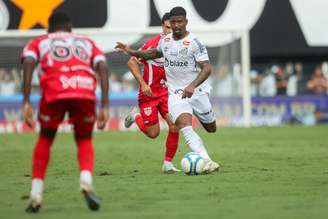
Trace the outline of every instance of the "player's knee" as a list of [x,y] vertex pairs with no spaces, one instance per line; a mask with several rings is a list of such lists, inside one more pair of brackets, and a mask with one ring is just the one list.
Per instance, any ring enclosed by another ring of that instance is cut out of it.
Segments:
[[149,132],[148,134],[148,138],[149,137],[153,139],[157,138],[159,135],[159,131],[152,131],[154,132]]
[[177,126],[173,125],[169,125],[169,132],[179,132],[179,128]]
[[40,132],[40,136],[41,134],[42,136],[47,138],[52,139],[56,136],[57,130],[58,129],[45,128],[41,128]]
[[86,132],[84,133],[76,132],[74,133],[74,137],[77,141],[77,139],[88,139],[92,137],[92,132]]
[[215,125],[214,127],[211,127],[205,130],[210,133],[215,133],[217,129]]
[[154,138],[158,137],[158,136],[160,133],[160,129],[156,127],[151,127],[153,128],[148,128],[147,131],[147,136],[150,138],[154,139]]

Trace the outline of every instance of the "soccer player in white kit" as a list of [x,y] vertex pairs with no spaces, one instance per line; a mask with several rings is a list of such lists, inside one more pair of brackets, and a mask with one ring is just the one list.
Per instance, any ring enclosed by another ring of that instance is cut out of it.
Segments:
[[116,48],[129,55],[149,59],[164,57],[165,61],[164,65],[166,73],[169,95],[168,103],[169,113],[172,119],[183,135],[187,144],[191,150],[200,154],[205,159],[204,173],[210,173],[218,170],[220,166],[210,158],[199,135],[192,129],[192,113],[196,116],[207,132],[216,132],[216,125],[215,116],[209,99],[209,95],[211,88],[208,78],[210,76],[212,69],[206,48],[203,43],[199,41],[195,35],[186,30],[187,21],[185,8],[181,7],[174,7],[170,12],[170,21],[172,32],[161,39],[156,49],[151,49],[144,51],[133,50],[123,43],[118,42]]

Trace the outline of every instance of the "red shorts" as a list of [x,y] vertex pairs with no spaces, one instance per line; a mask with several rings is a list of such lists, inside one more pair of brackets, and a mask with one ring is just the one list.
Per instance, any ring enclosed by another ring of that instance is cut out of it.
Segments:
[[156,99],[145,102],[139,103],[139,105],[140,113],[146,126],[151,126],[159,123],[158,113],[159,111],[161,115],[164,119],[167,113],[168,115],[168,96],[166,95]]
[[47,103],[48,102],[41,101],[40,103],[38,119],[41,125],[41,128],[53,129],[57,129],[59,125],[63,120],[66,112],[68,113],[70,123],[73,123],[75,133],[81,135],[88,135],[92,133],[96,115],[95,110],[95,101],[91,100],[81,99],[67,99],[63,100],[58,100]]

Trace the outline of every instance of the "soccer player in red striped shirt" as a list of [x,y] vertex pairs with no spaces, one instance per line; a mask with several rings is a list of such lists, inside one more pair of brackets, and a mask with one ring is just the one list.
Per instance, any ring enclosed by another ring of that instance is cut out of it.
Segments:
[[100,130],[105,127],[108,117],[108,68],[106,63],[106,59],[102,51],[96,46],[94,42],[87,37],[71,33],[72,24],[70,19],[65,13],[57,12],[50,16],[48,34],[32,39],[25,47],[21,57],[23,65],[23,93],[24,97],[23,110],[25,122],[31,127],[33,124],[33,113],[29,98],[31,89],[31,80],[33,71],[38,64],[40,67],[40,78],[41,96],[38,119],[41,126],[39,137],[34,149],[32,169],[32,185],[29,204],[25,212],[37,212],[41,208],[44,186],[44,180],[50,156],[50,149],[53,142],[59,125],[63,120],[66,113],[68,113],[70,121],[73,125],[74,129],[74,136],[77,147],[77,153],[80,170],[80,188],[86,199],[88,206],[91,210],[98,210],[100,206],[100,202],[98,198],[95,194],[92,185],[92,179],[94,164],[94,151],[92,141],[92,133],[96,117],[95,107],[96,103],[95,91],[97,82],[96,72],[99,76],[102,94],[101,98],[100,109],[97,121],[97,125]]
[[[133,56],[128,62],[128,66],[131,72],[139,83],[139,97],[138,95],[139,110],[134,107],[125,119],[125,127],[128,128],[135,122],[141,131],[147,136],[151,138],[156,138],[160,132],[158,113],[158,111],[166,121],[169,129],[166,141],[166,149],[164,161],[162,168],[163,173],[173,173],[179,171],[173,164],[172,161],[177,150],[179,138],[179,131],[170,118],[168,112],[168,90],[166,84],[166,79],[164,67],[164,59],[162,58],[150,60],[142,59],[137,59]],[[162,33],[146,41],[146,43],[139,50],[146,50],[152,48],[156,48],[161,37],[171,32],[169,17],[169,13],[166,13],[162,19]],[[143,63],[143,74],[141,73],[138,62]]]

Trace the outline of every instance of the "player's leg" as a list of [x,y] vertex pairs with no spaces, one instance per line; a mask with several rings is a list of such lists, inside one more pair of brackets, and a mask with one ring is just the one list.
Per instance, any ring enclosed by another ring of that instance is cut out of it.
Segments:
[[152,100],[142,103],[140,103],[139,106],[140,111],[140,115],[136,116],[136,123],[140,129],[141,125],[139,124],[143,124],[145,128],[143,133],[148,137],[153,139],[157,137],[160,133],[159,119],[158,116],[158,108],[159,100]]
[[100,207],[100,202],[99,198],[95,195],[92,182],[93,181],[94,157],[94,150],[92,140],[92,134],[94,123],[96,118],[95,109],[95,102],[88,100],[72,100],[70,106],[69,113],[70,119],[74,126],[74,136],[77,147],[77,156],[79,164],[80,174],[80,189],[86,200],[88,207],[92,210],[98,210]]
[[191,105],[189,104],[188,99],[180,99],[182,98],[176,95],[170,95],[168,100],[169,110],[171,117],[175,124],[181,132],[184,137],[187,144],[191,150],[198,153],[205,159],[210,159],[201,139],[198,135],[193,129],[192,124],[192,114],[193,110]]
[[40,134],[34,149],[32,167],[32,184],[31,188],[29,204],[27,208],[26,207],[26,212],[37,212],[41,206],[44,186],[44,180],[48,164],[50,158],[50,154],[51,146],[55,137],[57,130],[57,128],[61,121],[63,120],[65,112],[65,106],[59,102],[55,102],[47,104],[43,101],[41,101],[39,109],[39,114],[38,118],[41,126]]
[[[156,101],[151,101],[144,103],[139,104],[139,110],[137,107],[133,107],[130,112],[129,112],[125,118],[124,123],[125,127],[128,128],[135,122],[140,131],[142,131],[147,137],[151,138],[155,138],[159,135],[160,131],[160,128],[158,122],[158,118],[156,119],[158,111],[157,112],[156,103],[158,101],[154,100]],[[155,120],[154,121],[150,121],[154,116]]]
[[[194,114],[198,119],[206,130],[207,131],[212,133],[216,132],[216,121],[214,113],[207,93],[203,93],[205,94],[195,96],[190,99],[190,102],[193,107],[193,110]],[[219,164],[213,161],[209,158],[204,160],[206,163],[204,168],[204,172],[207,173],[213,172],[219,169]]]
[[160,101],[160,102],[158,106],[159,111],[162,117],[165,119],[168,126],[168,134],[166,140],[166,148],[164,162],[162,167],[162,171],[165,173],[172,173],[181,171],[174,167],[172,161],[176,153],[178,147],[179,139],[179,130],[172,121],[168,112],[168,96],[163,96]]

